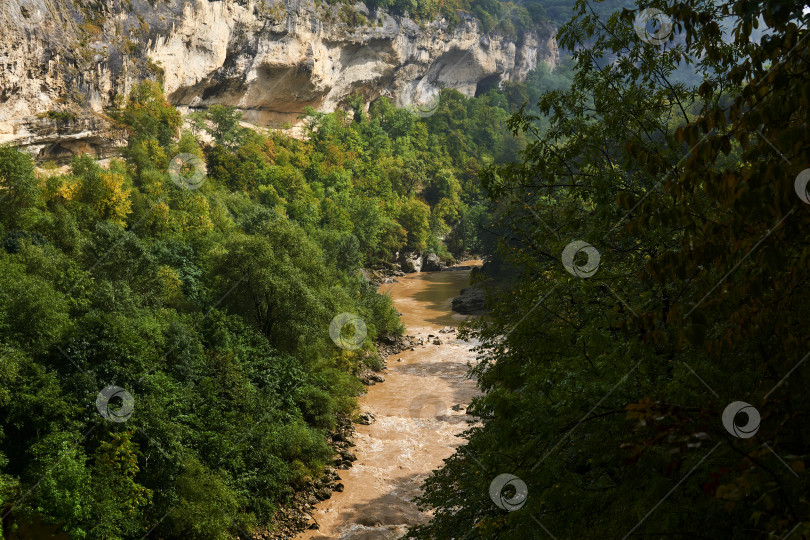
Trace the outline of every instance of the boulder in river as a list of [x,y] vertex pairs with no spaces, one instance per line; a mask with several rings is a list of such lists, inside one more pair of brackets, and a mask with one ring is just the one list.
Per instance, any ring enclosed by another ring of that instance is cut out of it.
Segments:
[[477,315],[485,312],[485,295],[484,290],[476,287],[468,287],[461,290],[461,294],[452,300],[452,309],[459,313]]
[[410,252],[403,252],[399,259],[402,270],[407,273],[420,272],[422,269],[422,257],[418,253]]
[[359,375],[360,380],[364,385],[369,386],[373,385],[377,383],[381,383],[385,381],[385,377],[378,373],[368,370],[366,370]]
[[360,414],[358,418],[357,423],[364,425],[369,425],[374,422],[376,418],[374,414],[370,412],[365,412]]
[[434,253],[428,253],[423,258],[422,271],[438,271],[442,270],[443,266],[439,257]]
[[328,487],[322,487],[315,492],[315,497],[319,500],[325,500],[331,498],[332,494],[332,490]]

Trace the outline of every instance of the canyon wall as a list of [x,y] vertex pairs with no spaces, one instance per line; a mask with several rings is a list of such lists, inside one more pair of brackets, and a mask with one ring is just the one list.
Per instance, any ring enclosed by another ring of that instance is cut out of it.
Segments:
[[461,21],[451,27],[445,19],[418,23],[405,16],[394,16],[382,10],[370,11],[361,2],[352,7],[317,5],[311,0],[152,0],[153,5],[145,0],[1,0],[0,23],[0,142],[25,147],[40,159],[60,159],[78,152],[111,153],[124,137],[105,116],[138,81],[148,78],[161,80],[169,100],[183,111],[222,103],[239,108],[249,123],[271,127],[294,123],[307,105],[325,112],[344,105],[351,94],[359,94],[368,102],[385,95],[401,106],[411,106],[417,113],[431,107],[440,88],[454,88],[471,97],[479,88],[505,80],[521,80],[541,61],[553,68],[559,58],[551,24],[519,39],[482,32],[479,21],[461,12]]

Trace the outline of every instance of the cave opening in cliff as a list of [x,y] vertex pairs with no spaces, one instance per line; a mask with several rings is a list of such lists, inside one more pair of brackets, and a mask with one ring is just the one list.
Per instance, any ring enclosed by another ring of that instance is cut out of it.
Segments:
[[475,97],[482,95],[493,89],[497,89],[501,81],[501,74],[496,74],[484,78],[477,84],[475,93]]

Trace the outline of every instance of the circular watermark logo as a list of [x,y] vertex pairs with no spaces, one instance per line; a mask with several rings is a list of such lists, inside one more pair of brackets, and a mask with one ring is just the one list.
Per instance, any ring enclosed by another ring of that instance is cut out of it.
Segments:
[[[592,277],[598,269],[601,257],[597,249],[590,244],[581,240],[577,240],[569,243],[564,249],[561,257],[563,265],[568,272],[576,277],[585,278]],[[588,259],[582,264],[576,264],[575,259],[580,253],[585,254]]]
[[511,512],[519,509],[523,507],[528,496],[527,484],[515,475],[505,473],[497,476],[491,483],[489,489],[489,494],[494,503],[500,508]]
[[168,170],[170,177],[175,184],[182,188],[190,190],[195,190],[201,187],[204,182],[206,175],[206,169],[204,161],[200,157],[190,154],[184,153],[176,156],[171,160]]
[[808,183],[810,183],[810,167],[800,172],[797,176],[794,183],[794,189],[801,200],[805,203],[810,204],[810,191],[808,188]]
[[724,410],[722,414],[722,422],[726,430],[735,437],[747,439],[753,437],[757,432],[759,428],[761,419],[759,411],[749,403],[740,401],[736,401],[729,404]]
[[[348,350],[356,350],[361,347],[367,335],[367,328],[363,319],[356,315],[351,313],[341,313],[332,319],[329,328],[329,334],[334,343],[339,347]],[[345,326],[351,326],[355,332],[350,336],[344,335]]]
[[[121,423],[127,421],[130,417],[134,408],[134,398],[127,390],[117,386],[111,385],[104,388],[98,393],[96,401],[96,406],[101,416],[110,421]],[[120,407],[116,409],[110,407],[110,400],[115,398],[120,399],[122,403]]]
[[660,45],[666,42],[673,29],[673,23],[671,18],[660,10],[655,8],[647,8],[642,10],[636,15],[633,26],[636,33],[644,42],[654,45]]
[[431,394],[420,394],[411,401],[408,411],[411,418],[433,418],[445,416],[447,411],[446,405],[438,396]]
[[407,88],[402,94],[400,100],[400,106],[407,109],[412,113],[423,118],[428,117],[435,113],[439,106],[440,102],[440,89],[427,84],[424,78],[415,85]]

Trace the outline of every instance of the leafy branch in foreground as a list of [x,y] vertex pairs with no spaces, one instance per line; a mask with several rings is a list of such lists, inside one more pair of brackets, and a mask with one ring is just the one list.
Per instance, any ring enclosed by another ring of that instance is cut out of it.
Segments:
[[[480,340],[480,363],[472,369],[485,393],[471,409],[484,420],[466,433],[467,443],[427,480],[421,503],[435,512],[429,524],[412,528],[410,538],[591,538],[651,536],[762,538],[810,535],[805,465],[810,441],[804,420],[810,411],[807,370],[810,243],[805,239],[810,209],[795,186],[810,162],[808,50],[802,5],[752,2],[658,3],[658,7],[674,21],[674,33],[665,48],[644,42],[633,30],[634,11],[601,17],[583,0],[574,18],[559,33],[560,44],[575,51],[577,65],[572,89],[543,95],[539,112],[549,115],[550,129],[538,134],[527,116],[514,117],[512,127],[531,136],[520,163],[490,169],[484,181],[503,234],[498,254],[522,275],[515,285],[492,299],[492,315],[466,331]],[[527,488],[499,495],[520,503],[514,511],[499,507],[489,489],[502,472],[516,476]],[[672,83],[669,76],[686,61],[705,79],[696,89]],[[592,246],[565,263],[562,253],[574,240]],[[748,40],[754,26],[765,23],[767,35],[758,43]],[[732,31],[724,40],[720,17]]]

